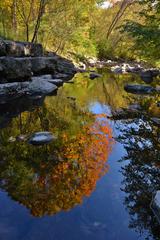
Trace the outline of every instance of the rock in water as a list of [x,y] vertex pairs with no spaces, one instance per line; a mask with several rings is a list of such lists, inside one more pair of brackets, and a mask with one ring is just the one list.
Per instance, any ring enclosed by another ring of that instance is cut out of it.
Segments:
[[56,140],[56,137],[54,136],[53,135],[51,132],[38,132],[36,133],[35,133],[30,137],[28,142],[33,145],[41,145],[48,144],[54,140]]
[[92,80],[96,78],[102,77],[102,75],[97,73],[90,73],[90,79]]
[[158,191],[157,192],[155,196],[152,201],[151,206],[152,209],[160,224],[160,190]]
[[150,94],[156,92],[156,89],[150,86],[144,85],[137,85],[131,84],[127,84],[124,86],[124,90],[130,93],[139,94]]

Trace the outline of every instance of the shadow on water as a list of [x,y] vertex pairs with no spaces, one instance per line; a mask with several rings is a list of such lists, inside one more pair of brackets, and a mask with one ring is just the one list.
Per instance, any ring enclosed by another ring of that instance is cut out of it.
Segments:
[[[142,80],[135,75],[114,75],[101,68],[102,78],[90,80],[87,73],[75,75],[74,84],[66,84],[58,91],[57,96],[50,96],[45,98],[29,99],[20,99],[7,105],[0,105],[1,114],[0,121],[0,188],[13,200],[20,203],[18,210],[20,212],[24,205],[34,217],[41,217],[41,228],[45,220],[44,216],[50,216],[47,222],[52,221],[58,214],[63,214],[63,220],[67,215],[62,211],[69,211],[70,222],[73,226],[67,233],[66,239],[71,239],[77,226],[75,222],[86,226],[82,227],[89,230],[82,231],[79,225],[75,240],[83,239],[91,239],[89,234],[93,231],[92,239],[98,239],[99,234],[98,229],[107,224],[111,227],[111,233],[103,227],[99,240],[107,239],[111,240],[120,239],[144,239],[153,239],[158,240],[160,235],[158,223],[150,208],[150,203],[154,192],[160,188],[159,126],[153,121],[152,117],[160,117],[160,112],[157,104],[160,96],[144,96],[128,94],[124,89],[124,85],[131,82],[138,83]],[[47,146],[35,147],[27,143],[27,138],[33,133],[39,131],[51,131],[58,139]],[[97,214],[102,211],[105,222],[101,224],[95,221],[93,225],[86,217],[82,224],[76,213],[80,208],[80,217],[83,209],[91,214]],[[104,209],[106,204],[114,214],[116,206],[122,214],[116,213],[117,217],[108,215]],[[123,216],[126,216],[127,225],[121,226],[122,230],[117,230],[110,226],[124,221]],[[54,223],[56,228],[68,229],[66,220]],[[102,203],[100,206],[98,191],[102,190]],[[116,178],[120,173],[120,180],[116,180],[116,193],[113,186]],[[119,142],[122,147],[117,149],[117,154],[114,150]],[[47,239],[53,239],[52,229],[48,229],[51,235]],[[31,218],[26,214],[22,219],[26,221]],[[86,205],[85,198],[91,201],[91,205]],[[113,197],[119,193],[119,202]],[[114,160],[107,162],[110,154]],[[12,239],[3,234],[5,240]],[[58,237],[54,239],[64,239],[64,237]],[[130,232],[134,229],[139,233]],[[33,239],[30,234],[27,239]],[[16,235],[15,239],[22,239]],[[75,208],[78,204],[82,207]],[[4,217],[0,216],[2,222]],[[108,181],[111,185],[106,185]]]

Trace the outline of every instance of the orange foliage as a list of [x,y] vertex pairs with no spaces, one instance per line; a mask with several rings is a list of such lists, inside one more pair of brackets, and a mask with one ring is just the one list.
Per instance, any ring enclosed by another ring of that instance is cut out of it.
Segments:
[[76,205],[82,203],[84,196],[89,197],[95,188],[97,180],[107,172],[108,168],[107,159],[112,147],[113,141],[112,135],[112,131],[103,115],[96,115],[94,124],[83,127],[81,133],[78,134],[74,139],[70,139],[70,136],[65,133],[62,137],[63,141],[63,148],[61,153],[61,157],[65,160],[60,163],[52,169],[51,173],[36,183],[42,192],[46,191],[46,184],[48,187],[48,194],[43,198],[45,199],[40,198],[35,201],[32,206],[32,214],[36,216],[40,216],[46,214],[54,214],[62,210],[68,210],[72,208]]
[[89,197],[95,188],[97,180],[106,173],[108,169],[107,160],[109,154],[112,148],[113,143],[112,132],[104,115],[96,115],[93,123],[88,125],[83,126],[80,133],[73,137],[72,137],[67,133],[62,133],[62,137],[60,146],[59,159],[63,159],[58,164],[51,167],[47,167],[50,162],[43,162],[40,167],[41,167],[40,175],[35,177],[27,185],[23,187],[22,191],[17,192],[17,199],[23,204],[31,210],[32,215],[37,216],[52,215],[63,210],[69,210],[78,204],[82,203],[84,197]]

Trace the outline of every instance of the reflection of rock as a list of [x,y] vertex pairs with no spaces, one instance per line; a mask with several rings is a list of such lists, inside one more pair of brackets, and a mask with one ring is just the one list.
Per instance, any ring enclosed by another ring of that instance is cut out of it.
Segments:
[[32,111],[33,109],[38,107],[42,105],[45,98],[44,96],[40,96],[36,95],[38,96],[31,96],[21,97],[18,99],[12,99],[12,100],[8,102],[9,101],[0,104],[0,111],[1,115],[0,122],[0,128],[3,128],[7,126],[8,124],[12,119],[13,118],[17,116],[21,113],[25,111]]
[[54,137],[52,133],[48,132],[36,132],[38,133],[34,133],[29,139],[29,143],[33,145],[42,145],[47,144],[53,141],[53,140],[57,140],[56,139],[55,135]]
[[90,73],[90,79],[92,79],[92,80],[96,78],[102,77],[102,75],[95,72],[91,72],[93,73]]
[[144,85],[127,84],[126,84],[124,87],[125,91],[130,92],[128,93],[141,94],[150,94],[156,92],[156,89],[150,86]]
[[152,209],[160,224],[160,191],[157,191],[156,195],[155,196],[152,201],[151,206]]

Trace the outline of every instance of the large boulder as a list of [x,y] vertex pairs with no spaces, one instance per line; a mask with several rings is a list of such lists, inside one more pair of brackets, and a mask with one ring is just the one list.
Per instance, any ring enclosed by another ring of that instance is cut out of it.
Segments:
[[8,56],[21,57],[30,56],[35,57],[44,55],[43,54],[43,48],[41,44],[37,44],[28,42],[20,42],[16,41],[2,40],[1,38],[0,43],[0,56]]
[[32,76],[31,66],[31,62],[29,58],[23,58],[5,57],[0,57],[0,83],[7,82],[13,82],[18,80],[20,81],[24,81],[28,79]]
[[0,57],[0,83],[9,82],[19,81],[20,82],[30,79],[32,75],[52,74],[55,78],[61,78],[56,76],[59,74],[66,76],[65,77],[65,80],[68,80],[72,78],[76,72],[76,70],[72,62],[64,58],[58,57],[60,56],[56,56],[54,57],[27,57],[23,58],[5,57]]
[[31,58],[32,71],[35,75],[44,74],[52,74],[56,76],[56,78],[57,78],[56,74],[59,73],[66,74],[66,80],[67,78],[69,79],[73,77],[76,72],[76,70],[72,62],[64,58],[60,57],[56,55],[53,57],[39,57]]

